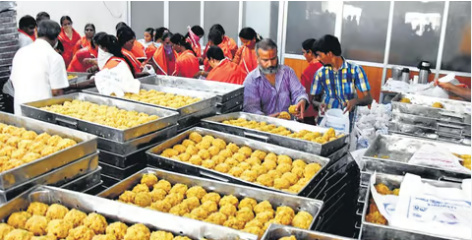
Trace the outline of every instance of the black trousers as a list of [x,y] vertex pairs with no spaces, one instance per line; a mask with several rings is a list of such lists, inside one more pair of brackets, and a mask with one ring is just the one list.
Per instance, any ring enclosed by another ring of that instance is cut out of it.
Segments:
[[2,111],[13,114],[14,112],[14,98],[12,97],[8,94],[2,94],[2,105],[4,105],[0,108],[1,110]]

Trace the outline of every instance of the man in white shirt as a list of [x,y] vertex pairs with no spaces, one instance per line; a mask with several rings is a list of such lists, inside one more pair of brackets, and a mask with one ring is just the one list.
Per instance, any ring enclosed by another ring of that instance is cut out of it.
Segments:
[[42,20],[38,27],[38,37],[34,43],[20,49],[15,55],[13,60],[11,78],[15,90],[14,103],[14,110],[16,115],[21,115],[21,111],[20,104],[50,98],[63,93],[63,89],[69,86],[64,60],[53,48],[59,42],[57,38],[61,30],[59,23],[49,20]]

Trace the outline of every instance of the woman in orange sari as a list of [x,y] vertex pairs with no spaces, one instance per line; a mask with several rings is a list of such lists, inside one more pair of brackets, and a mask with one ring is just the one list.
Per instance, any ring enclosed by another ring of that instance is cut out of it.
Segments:
[[176,74],[176,60],[178,56],[176,52],[172,49],[172,44],[170,40],[173,34],[167,31],[163,34],[162,39],[162,44],[155,52],[152,58],[152,61],[148,61],[154,69],[157,75],[171,75],[171,76]]
[[134,73],[134,77],[136,78],[149,75],[147,72],[143,72],[143,68],[141,63],[137,58],[132,52],[133,47],[135,42],[136,42],[135,37],[136,39],[135,34],[133,30],[131,28],[127,27],[123,27],[119,29],[118,28],[117,36],[119,44],[122,46],[122,52],[125,57],[132,65]]
[[257,58],[255,48],[256,43],[263,39],[256,33],[254,29],[248,27],[242,29],[239,34],[240,39],[243,44],[238,50],[234,58],[233,57],[233,62],[237,64],[244,70],[249,73],[258,67]]
[[73,57],[74,50],[75,46],[80,39],[80,34],[79,34],[74,30],[72,26],[73,22],[69,16],[65,16],[61,17],[60,21],[62,28],[58,38],[61,42],[63,44],[64,50],[62,56],[64,60],[66,67],[69,65]]
[[121,64],[127,64],[128,68],[133,76],[134,74],[132,65],[123,55],[121,50],[121,46],[115,36],[106,34],[102,35],[98,35],[93,39],[97,43],[98,51],[98,57],[97,62],[99,70],[107,69],[111,69]]
[[95,28],[94,24],[90,23],[89,23],[85,25],[84,33],[86,34],[76,43],[74,50],[74,54],[80,49],[88,47],[92,45],[92,40],[95,34]]
[[196,25],[192,27],[188,27],[188,32],[185,37],[187,42],[191,45],[192,48],[195,53],[197,58],[200,58],[202,55],[202,49],[200,43],[200,39],[203,38],[204,34],[204,32],[203,28],[197,25]]
[[233,57],[234,57],[238,49],[238,46],[235,40],[225,35],[225,31],[223,27],[219,24],[215,24],[210,28],[210,32],[215,29],[220,31],[221,32],[223,36],[223,40],[222,43],[226,45],[226,46],[230,51]]
[[227,59],[224,55],[223,51],[219,47],[215,46],[211,46],[207,52],[208,63],[212,66],[212,70],[208,73],[201,73],[201,75],[206,76],[206,80],[215,81],[226,83],[237,84],[241,85],[243,84],[247,74],[236,64]]
[[87,72],[88,69],[97,65],[98,49],[96,39],[100,38],[107,35],[105,32],[100,32],[94,36],[90,46],[84,47],[77,51],[67,69],[68,72]]
[[[207,57],[206,54],[207,49],[212,46],[218,46],[223,52],[226,58],[230,59],[232,61],[233,57],[230,50],[227,45],[223,42],[223,34],[218,30],[214,29],[209,33],[208,38],[208,46],[206,49],[204,56]],[[204,70],[208,72],[212,69],[211,65],[208,63],[208,59],[204,59]]]
[[191,78],[199,71],[199,62],[193,49],[192,48],[191,44],[187,42],[185,37],[179,33],[175,33],[170,39],[174,50],[177,52],[178,56],[176,60],[176,76]]

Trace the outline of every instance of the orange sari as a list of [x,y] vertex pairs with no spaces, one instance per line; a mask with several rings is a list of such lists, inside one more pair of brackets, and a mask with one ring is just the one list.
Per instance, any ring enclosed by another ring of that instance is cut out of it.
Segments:
[[67,36],[63,28],[62,29],[58,37],[58,38],[61,42],[64,48],[64,52],[63,52],[62,56],[64,60],[66,67],[69,65],[74,55],[74,49],[76,44],[81,38],[79,34],[73,29],[72,30],[72,37],[70,40]]
[[179,55],[176,61],[176,75],[182,77],[193,78],[195,75],[199,70],[199,63],[198,59],[191,50],[186,50]]
[[148,59],[152,58],[152,57],[157,49],[157,48],[154,44],[150,44],[145,50],[146,59]]
[[123,48],[122,49],[122,53],[131,63],[135,73],[141,73],[142,71],[141,64],[139,60],[137,60],[137,59],[132,52],[127,50]]
[[224,36],[223,41],[224,44],[226,44],[232,55],[234,57],[236,53],[238,50],[238,46],[234,39],[231,38],[227,36]]
[[114,56],[110,58],[105,65],[102,70],[105,69],[111,69],[117,66],[120,62],[125,61],[123,58],[115,57]]
[[258,67],[257,59],[255,49],[248,48],[247,46],[241,46],[235,56],[233,60],[233,62],[239,65],[246,73],[249,73]]
[[169,59],[166,55],[164,48],[164,45],[161,45],[155,52],[152,58],[153,61],[157,67],[158,68],[156,72],[157,75],[175,75],[176,65],[176,60],[178,57],[177,53],[173,50],[174,59]]
[[92,67],[93,65],[94,64],[90,64],[84,63],[84,59],[89,58],[95,58],[99,55],[97,49],[93,49],[90,45],[77,51],[70,63],[67,69],[68,72],[86,72],[88,68]]
[[186,40],[186,42],[190,43],[190,44],[192,48],[196,54],[197,59],[198,58],[202,56],[202,51],[200,43],[197,41],[195,41],[189,37]]
[[[217,46],[221,48],[223,52],[225,57],[229,59],[233,59],[233,54],[232,56],[231,52],[226,43],[222,42]],[[204,57],[204,70],[207,72],[211,70],[212,69],[208,62],[208,60],[206,56],[207,50],[208,48],[209,50],[208,44],[206,50],[205,48]]]
[[92,41],[88,40],[85,36],[81,38],[76,44],[74,48],[74,52],[73,52],[74,54],[79,50],[83,48],[85,48],[91,46],[91,42]]
[[211,70],[206,78],[208,80],[212,81],[216,81],[226,83],[237,84],[241,85],[243,84],[247,74],[236,64],[227,59],[223,59],[218,66]]
[[143,45],[139,42],[138,41],[134,41],[134,44],[132,50],[131,48],[131,53],[137,58],[142,58],[146,57],[145,53],[145,49]]

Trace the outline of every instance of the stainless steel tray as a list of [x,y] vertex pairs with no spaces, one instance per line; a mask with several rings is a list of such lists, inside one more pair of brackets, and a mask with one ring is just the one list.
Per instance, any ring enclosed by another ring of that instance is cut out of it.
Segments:
[[[102,96],[84,93],[73,93],[39,101],[22,104],[21,106],[23,114],[29,117],[79,130],[93,134],[98,136],[104,138],[118,142],[125,142],[159,130],[176,123],[178,118],[178,112],[152,107],[141,104],[137,104],[126,101],[110,98]],[[76,100],[86,101],[102,105],[114,106],[130,111],[132,110],[158,116],[159,119],[131,128],[123,130],[118,129],[108,126],[100,125],[96,123],[86,121],[60,114],[54,113],[40,109],[42,107],[49,106],[55,104],[61,104],[67,101],[71,101]]]
[[118,99],[135,103],[142,104],[159,108],[167,109],[173,111],[177,111],[181,117],[194,113],[206,108],[215,108],[216,98],[216,94],[210,94],[205,92],[168,87],[145,84],[141,84],[140,89],[151,90],[151,89],[162,92],[175,94],[197,98],[200,98],[201,100],[195,103],[178,108],[167,107],[150,103],[142,102],[130,99],[127,99],[113,96],[109,96],[100,94],[96,88],[86,89],[82,92],[108,97],[114,99]]
[[69,76],[71,75],[75,75],[76,77],[69,80],[69,83],[72,84],[76,84],[84,82],[88,80],[88,75],[94,75],[90,73],[78,72],[67,72],[68,77]]
[[325,233],[300,229],[292,227],[274,224],[271,224],[263,236],[261,240],[278,240],[283,237],[295,236],[297,240],[354,240],[354,239],[337,236]]
[[460,136],[463,135],[471,136],[471,126],[468,124],[460,123],[456,123],[446,122],[432,118],[425,117],[416,115],[393,112],[392,115],[392,122],[400,122],[406,124],[417,126],[423,128],[435,130],[438,132],[449,132],[452,134]]
[[13,213],[18,211],[22,211],[28,207],[30,203],[35,201],[49,204],[58,203],[70,208],[74,208],[87,213],[95,212],[102,215],[107,219],[109,223],[116,221],[121,221],[129,225],[137,223],[141,223],[149,227],[151,231],[162,230],[171,232],[175,235],[184,235],[194,239],[235,239],[257,240],[257,236],[220,226],[159,212],[122,203],[102,198],[53,187],[42,186],[38,186],[24,193],[1,207],[0,208],[0,219],[5,219]]
[[0,112],[0,122],[7,124],[25,128],[40,133],[46,132],[51,135],[58,135],[65,138],[69,138],[74,140],[78,143],[71,147],[34,161],[20,166],[16,168],[0,173],[0,190],[4,191],[28,181],[35,177],[39,176],[52,170],[63,166],[67,164],[97,151],[97,138],[93,135],[36,120]]
[[178,131],[183,131],[181,130],[187,129],[196,125],[200,123],[202,118],[204,118],[212,116],[216,114],[217,109],[212,107],[213,108],[207,108],[194,113],[190,114],[179,119],[178,122],[179,128],[178,126]]
[[298,132],[302,130],[306,130],[325,133],[328,129],[301,123],[294,121],[290,121],[264,116],[240,112],[236,113],[231,113],[207,118],[202,120],[202,126],[224,132],[258,140],[265,142],[270,143],[289,148],[303,151],[323,156],[327,156],[339,149],[346,143],[347,135],[338,139],[324,144],[320,144],[304,140],[291,138],[279,135],[264,132],[252,129],[235,126],[221,123],[224,121],[233,119],[242,118],[251,121],[266,122],[266,123],[284,127],[294,132]]
[[98,149],[112,152],[119,155],[126,155],[138,150],[144,147],[154,144],[172,137],[176,135],[177,131],[178,125],[173,125],[157,131],[135,139],[130,140],[124,143],[115,142],[104,138],[98,138]]
[[101,167],[97,165],[97,168],[93,171],[89,173],[63,185],[60,188],[73,191],[80,192],[84,192],[89,189],[101,183],[102,183],[100,174],[101,172]]
[[[396,134],[419,138],[424,139],[450,143],[457,144],[461,144],[470,146],[470,137],[453,134],[450,134],[442,132],[436,131],[436,129],[422,127],[414,125],[407,124],[400,122],[396,122],[392,121],[388,123],[388,130],[390,134]],[[469,139],[469,141],[466,140]]]
[[283,195],[279,193],[267,191],[259,189],[219,182],[217,181],[184,175],[162,170],[150,168],[146,168],[124,180],[116,184],[98,195],[105,198],[116,200],[124,191],[132,189],[135,185],[140,183],[141,179],[144,174],[152,174],[156,175],[158,179],[164,179],[168,181],[173,185],[179,183],[189,186],[200,186],[209,191],[217,192],[222,195],[233,195],[240,199],[247,197],[253,198],[259,202],[267,200],[275,207],[282,206],[288,206],[298,211],[305,211],[309,213],[313,216],[313,220],[310,225],[310,229],[312,227],[319,212],[323,205],[323,201],[295,196]]
[[45,185],[60,186],[66,184],[72,180],[89,173],[97,169],[98,167],[98,152],[91,155],[85,157],[60,168],[35,178],[18,186],[17,186],[6,191],[0,191],[0,205],[5,203],[12,198],[17,196],[21,193],[37,185]]
[[147,84],[170,87],[184,89],[207,92],[213,94],[217,94],[217,103],[223,103],[228,101],[233,98],[240,96],[244,94],[244,86],[240,85],[231,84],[218,82],[179,77],[165,76],[160,75],[156,76],[150,76],[138,79],[143,83]]
[[[430,145],[435,146],[438,148],[445,149],[458,154],[470,154],[470,147],[464,146],[417,139],[408,137],[399,136],[379,135],[368,148],[362,160],[363,170],[370,172],[380,172],[390,174],[401,174],[410,173],[418,175],[424,178],[439,180],[453,180],[462,182],[462,179],[470,178],[472,174],[465,172],[460,172],[425,166],[410,164],[408,162],[415,152],[425,145]],[[382,156],[388,156],[390,159],[383,159]]]
[[[456,122],[460,123],[471,124],[471,103],[469,102],[423,96],[419,95],[400,93],[392,99],[391,103],[393,112],[397,111],[403,113],[423,116],[445,121]],[[436,102],[441,103],[445,108],[433,108],[432,105]],[[411,103],[402,103],[399,101],[403,98],[407,98],[410,99]]]
[[[154,147],[147,151],[148,157],[148,164],[156,166],[165,169],[170,169],[182,173],[188,173],[197,176],[201,176],[214,179],[225,182],[238,184],[256,187],[291,195],[308,196],[312,193],[313,188],[317,183],[313,180],[323,171],[330,161],[330,159],[312,154],[265,143],[215,131],[197,127],[188,130],[169,140]],[[302,159],[309,163],[317,163],[321,165],[321,168],[317,174],[311,178],[308,184],[297,194],[283,192],[274,188],[270,188],[234,177],[228,174],[221,173],[214,170],[205,168],[201,166],[192,165],[192,164],[160,156],[160,153],[164,150],[182,142],[185,139],[187,139],[191,132],[197,132],[202,135],[210,135],[216,138],[219,138],[229,143],[231,142],[239,146],[247,146],[255,150],[260,150],[268,152],[272,152],[279,155],[283,154],[295,159]]]
[[[456,238],[447,238],[422,232],[411,231],[389,226],[371,223],[366,221],[366,217],[368,213],[369,207],[369,201],[371,198],[371,190],[370,183],[367,191],[363,213],[362,219],[361,238],[359,239],[374,240],[372,239],[379,240],[404,239],[427,240],[452,240]],[[403,179],[403,176],[392,175],[386,174],[377,174],[376,178],[376,182],[373,184],[382,183],[389,187],[390,189],[395,188],[399,188]],[[427,180],[422,179],[422,182],[427,183],[431,185],[436,187],[455,188],[461,188],[461,184],[459,184],[441,181]]]

